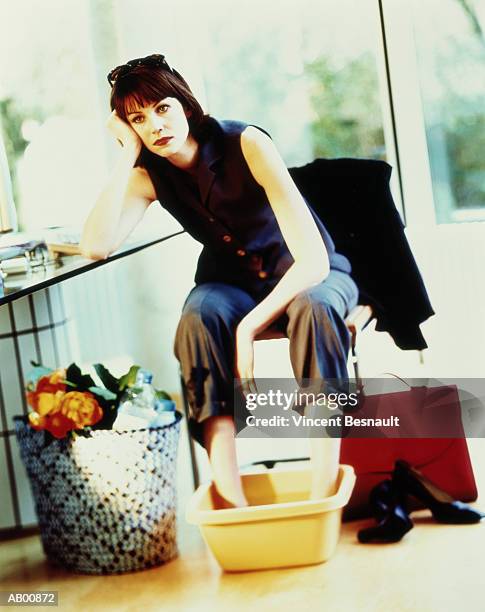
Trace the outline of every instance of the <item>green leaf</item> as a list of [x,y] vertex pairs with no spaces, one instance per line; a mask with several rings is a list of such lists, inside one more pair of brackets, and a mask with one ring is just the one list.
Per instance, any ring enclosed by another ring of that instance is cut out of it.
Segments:
[[70,364],[66,371],[66,376],[70,381],[75,383],[82,375],[80,368],[75,363],[71,363],[73,364]]
[[89,427],[79,429],[71,431],[71,435],[75,438],[76,437],[83,437],[87,438],[90,437],[90,432],[91,428]]
[[119,389],[120,380],[112,375],[106,367],[102,364],[97,363],[93,366],[95,370],[101,381],[108,390],[114,393],[118,393]]
[[89,387],[96,386],[94,381],[90,375],[83,375],[79,367],[73,362],[67,369],[66,374],[66,380],[72,383],[77,387],[80,392],[85,391],[89,389]]
[[171,396],[166,392],[162,390],[158,390],[157,388],[156,393],[156,399],[159,400],[172,400]]
[[128,372],[119,379],[119,390],[122,391],[128,387],[133,387],[136,381],[136,377],[139,369],[140,369],[140,365],[134,365],[130,367]]
[[89,387],[88,391],[109,401],[116,400],[117,396],[116,394],[107,389],[101,387],[94,386],[90,387]]
[[112,429],[113,424],[116,419],[118,411],[118,406],[113,404],[107,406],[103,406],[103,418],[91,427],[92,430],[103,429]]

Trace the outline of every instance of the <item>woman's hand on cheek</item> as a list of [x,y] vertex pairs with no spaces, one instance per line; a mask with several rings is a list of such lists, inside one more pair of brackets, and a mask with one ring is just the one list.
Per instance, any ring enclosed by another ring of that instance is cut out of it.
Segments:
[[131,148],[138,152],[141,152],[142,143],[141,139],[132,127],[118,116],[115,109],[113,110],[107,122],[108,129],[115,137],[124,148]]
[[239,325],[236,332],[236,353],[235,358],[236,370],[235,375],[240,381],[242,392],[246,395],[249,393],[258,393],[254,379],[254,335],[242,325]]

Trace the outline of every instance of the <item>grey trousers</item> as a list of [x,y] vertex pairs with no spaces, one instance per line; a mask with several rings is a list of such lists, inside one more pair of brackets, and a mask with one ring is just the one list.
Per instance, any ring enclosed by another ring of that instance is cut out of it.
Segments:
[[[235,331],[240,320],[257,305],[258,299],[236,286],[219,283],[204,283],[194,287],[186,299],[176,333],[174,351],[180,365],[190,407],[189,430],[193,438],[203,446],[203,421],[214,415],[234,415]],[[285,312],[275,324],[285,331],[289,339],[291,364],[296,379],[347,379],[347,359],[350,346],[350,337],[344,321],[346,315],[358,302],[358,288],[348,274],[331,269],[329,276],[320,284],[298,294],[288,305]]]

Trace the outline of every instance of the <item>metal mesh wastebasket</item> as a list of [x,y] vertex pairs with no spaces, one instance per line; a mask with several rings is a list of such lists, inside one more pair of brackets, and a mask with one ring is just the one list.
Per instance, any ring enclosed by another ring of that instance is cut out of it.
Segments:
[[47,444],[46,432],[33,430],[21,417],[15,417],[15,426],[22,459],[27,471],[32,489],[39,523],[43,548],[48,559],[55,564],[76,572],[94,574],[118,573],[142,569],[162,564],[178,555],[176,535],[176,464],[181,415],[177,412],[175,423],[161,427],[136,430],[95,430],[87,437],[55,440]]

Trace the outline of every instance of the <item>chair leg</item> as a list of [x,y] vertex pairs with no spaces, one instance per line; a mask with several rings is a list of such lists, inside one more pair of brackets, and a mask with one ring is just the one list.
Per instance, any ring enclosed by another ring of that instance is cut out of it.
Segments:
[[189,417],[189,407],[187,395],[187,389],[182,375],[180,375],[180,379],[182,391],[183,406],[186,422],[187,433],[189,446],[191,465],[193,478],[194,488],[195,491],[198,488],[200,483],[200,479],[198,467],[197,462],[195,444],[193,439],[190,433],[188,425]]
[[359,387],[361,386],[361,381],[359,368],[358,359],[356,352],[355,352],[353,348],[352,353],[352,359],[354,371],[354,373],[356,381],[356,386]]
[[358,360],[358,356],[356,346],[357,334],[352,332],[351,337],[351,350],[352,360],[354,372],[356,383],[357,388],[361,388],[362,384],[362,380],[361,380]]

